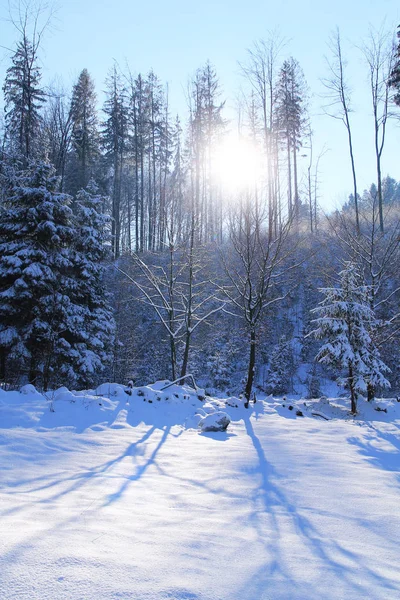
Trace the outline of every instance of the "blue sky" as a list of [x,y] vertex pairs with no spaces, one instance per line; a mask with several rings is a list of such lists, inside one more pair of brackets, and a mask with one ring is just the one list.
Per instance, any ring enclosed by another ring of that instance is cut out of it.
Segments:
[[[276,29],[289,41],[282,55],[283,59],[291,55],[300,62],[313,95],[312,106],[316,154],[325,146],[328,150],[321,162],[321,203],[328,208],[342,203],[351,188],[351,173],[347,156],[346,131],[340,123],[320,115],[323,102],[319,97],[323,90],[319,79],[325,75],[324,55],[328,52],[326,44],[331,30],[339,26],[349,62],[349,76],[353,89],[355,150],[360,188],[367,187],[374,179],[373,129],[365,68],[356,47],[366,35],[370,24],[380,26],[385,18],[387,27],[395,27],[400,21],[400,4],[392,0],[339,0],[335,2],[282,0],[276,3],[259,0],[204,0],[197,2],[178,0],[155,0],[138,2],[134,0],[61,0],[51,31],[46,32],[42,45],[41,58],[46,84],[58,75],[68,89],[74,83],[81,70],[86,67],[94,78],[99,96],[104,88],[104,81],[114,58],[122,67],[127,62],[133,72],[147,73],[151,67],[163,81],[169,83],[171,107],[174,112],[185,113],[184,89],[191,74],[209,58],[218,72],[227,102],[229,116],[233,115],[236,94],[242,82],[237,61],[245,61],[247,48],[256,40],[267,37],[268,31]],[[400,146],[400,125],[394,122],[389,129],[386,148],[383,159],[383,171],[400,180],[399,150]],[[11,24],[3,19],[0,23],[0,44],[11,48],[18,37]],[[10,54],[0,49],[0,80],[3,81]],[[8,15],[7,0],[0,0],[0,18],[6,19]]]

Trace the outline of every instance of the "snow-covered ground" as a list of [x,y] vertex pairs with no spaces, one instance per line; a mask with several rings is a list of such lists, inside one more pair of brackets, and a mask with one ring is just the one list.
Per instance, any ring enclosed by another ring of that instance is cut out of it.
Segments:
[[[349,417],[347,400],[287,400],[267,398],[246,410],[238,399],[200,401],[190,389],[173,386],[162,392],[162,383],[134,390],[129,397],[121,386],[105,384],[95,392],[72,393],[64,388],[45,397],[26,386],[21,392],[0,392],[0,598],[7,600],[105,599],[168,600],[334,600],[369,599],[396,600],[400,597],[400,402],[384,400],[371,405],[360,404],[360,417]],[[219,409],[228,413],[232,420],[226,433],[200,433],[196,426],[202,417]]]

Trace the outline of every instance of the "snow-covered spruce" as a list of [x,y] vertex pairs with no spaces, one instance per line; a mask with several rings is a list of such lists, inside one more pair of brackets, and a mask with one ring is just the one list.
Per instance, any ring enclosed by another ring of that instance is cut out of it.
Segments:
[[58,181],[49,165],[39,163],[18,175],[0,223],[0,351],[1,377],[14,368],[19,375],[26,373],[30,383],[37,383],[45,389],[51,384],[67,381],[71,384],[87,385],[94,374],[102,369],[112,339],[113,329],[112,315],[107,307],[101,283],[102,268],[97,264],[103,253],[104,224],[94,196],[88,192],[78,198],[76,218],[70,209],[71,197],[56,191]]
[[373,342],[373,332],[378,324],[370,303],[368,286],[363,284],[361,275],[356,266],[350,262],[345,262],[345,268],[339,273],[340,279],[340,288],[324,288],[320,290],[325,296],[320,306],[311,311],[321,316],[314,321],[318,326],[313,332],[318,339],[327,339],[326,343],[322,346],[317,355],[316,360],[347,371],[347,377],[339,379],[339,383],[350,389],[351,403],[351,412],[356,415],[357,409],[357,400],[360,395],[365,395],[376,387],[391,387],[383,373],[390,371],[380,358],[379,352]]

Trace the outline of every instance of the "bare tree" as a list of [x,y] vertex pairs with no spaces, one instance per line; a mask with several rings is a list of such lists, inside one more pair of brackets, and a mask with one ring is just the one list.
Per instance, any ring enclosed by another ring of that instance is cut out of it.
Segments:
[[65,174],[66,161],[71,142],[72,120],[70,111],[63,90],[53,88],[48,95],[48,100],[44,114],[44,131],[46,148],[49,160],[55,167],[57,176],[60,178],[60,190],[63,191]]
[[217,298],[216,289],[210,284],[210,279],[205,273],[207,263],[204,249],[195,244],[195,228],[193,227],[190,237],[185,247],[180,247],[171,240],[169,244],[168,262],[163,261],[163,255],[148,254],[140,256],[133,252],[130,257],[135,271],[130,273],[116,265],[116,269],[127,278],[139,291],[142,301],[154,311],[159,322],[167,333],[169,341],[171,374],[172,380],[176,380],[178,357],[178,345],[182,345],[182,356],[180,372],[181,379],[187,374],[190,350],[194,333],[201,324],[206,323],[209,317],[223,308],[224,303]]
[[380,231],[384,232],[383,201],[381,163],[386,136],[386,127],[389,116],[389,106],[391,90],[390,85],[390,79],[395,59],[396,50],[393,36],[391,32],[384,31],[382,27],[379,31],[371,28],[369,34],[367,42],[362,46],[362,50],[369,72],[369,80],[373,112],[374,130],[374,140],[377,175],[377,191],[379,215],[379,223]]
[[268,222],[266,215],[261,212],[257,203],[252,202],[252,198],[248,198],[243,212],[236,211],[231,214],[229,226],[229,242],[226,251],[221,251],[222,262],[228,283],[218,287],[227,299],[234,314],[244,321],[249,335],[249,357],[245,389],[246,407],[248,407],[251,396],[255,373],[257,336],[262,317],[269,306],[284,299],[289,290],[282,292],[281,286],[284,280],[288,281],[289,271],[295,268],[288,260],[293,253],[294,248],[290,243],[289,235],[292,221],[288,220],[275,236],[271,237],[266,226]]
[[346,77],[346,73],[347,61],[343,58],[341,39],[338,27],[335,32],[331,35],[329,42],[329,47],[331,55],[330,59],[326,58],[329,73],[328,77],[323,79],[322,82],[327,91],[327,96],[328,104],[324,106],[325,113],[333,118],[340,120],[344,123],[347,133],[350,158],[353,182],[353,192],[355,209],[357,233],[360,233],[359,210],[356,172],[352,133],[350,115],[352,111],[351,104],[351,90]]
[[266,170],[267,174],[268,198],[269,213],[268,217],[269,232],[271,237],[273,226],[277,222],[280,211],[278,204],[278,183],[276,178],[278,159],[278,141],[275,123],[276,96],[275,91],[275,83],[277,72],[277,63],[281,52],[286,42],[277,31],[271,31],[266,40],[260,40],[254,43],[252,48],[248,50],[247,61],[239,64],[242,72],[249,83],[254,94],[252,101],[253,109],[256,105],[260,113],[261,126],[267,158]]

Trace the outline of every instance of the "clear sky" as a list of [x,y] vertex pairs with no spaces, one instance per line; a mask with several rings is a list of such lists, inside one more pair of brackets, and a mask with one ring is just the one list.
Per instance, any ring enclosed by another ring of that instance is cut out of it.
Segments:
[[[243,83],[237,63],[246,59],[246,50],[256,40],[267,37],[269,30],[279,29],[281,36],[289,40],[281,58],[294,56],[301,64],[312,93],[312,122],[315,133],[315,153],[325,146],[328,150],[321,162],[321,204],[327,208],[342,204],[352,187],[351,171],[347,155],[346,132],[341,123],[320,114],[323,101],[319,96],[323,91],[320,80],[326,73],[324,58],[328,51],[326,44],[332,30],[338,25],[349,62],[349,76],[353,89],[355,152],[360,189],[367,187],[375,178],[372,120],[366,70],[356,46],[366,37],[370,24],[380,26],[385,18],[387,27],[395,28],[400,21],[400,4],[394,0],[319,0],[279,0],[275,2],[264,0],[205,0],[194,2],[190,0],[60,0],[51,31],[45,34],[40,55],[46,84],[58,76],[69,89],[83,68],[87,68],[94,79],[100,97],[108,70],[114,58],[122,67],[127,62],[133,73],[146,73],[152,68],[163,81],[169,83],[172,110],[183,114],[186,106],[184,90],[191,75],[209,59],[216,69],[221,81],[228,107],[233,107],[238,89]],[[400,123],[394,122],[389,129],[383,160],[383,172],[400,180]],[[0,44],[13,48],[18,35],[8,21],[8,0],[0,0]],[[0,79],[2,83],[11,54],[0,48]]]

